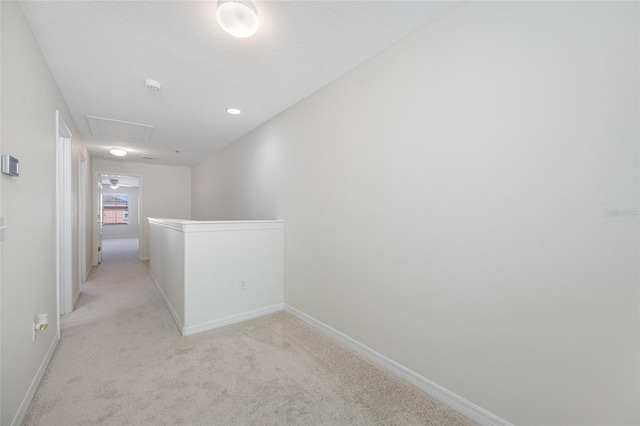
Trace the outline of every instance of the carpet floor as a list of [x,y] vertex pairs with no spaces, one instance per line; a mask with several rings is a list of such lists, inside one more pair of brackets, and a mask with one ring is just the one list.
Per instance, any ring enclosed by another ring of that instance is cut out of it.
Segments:
[[294,317],[283,312],[182,338],[149,278],[147,264],[135,261],[102,264],[93,269],[74,312],[63,317],[61,340],[26,416],[23,425],[285,425],[473,425],[472,421],[370,363]]
[[101,247],[102,257],[102,263],[111,263],[131,261],[135,261],[139,260],[139,238],[108,238],[110,239],[103,238]]

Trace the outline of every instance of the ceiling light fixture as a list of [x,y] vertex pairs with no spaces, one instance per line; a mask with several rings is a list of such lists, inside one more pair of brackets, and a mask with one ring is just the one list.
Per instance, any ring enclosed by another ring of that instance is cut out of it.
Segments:
[[226,112],[233,115],[237,115],[241,114],[241,110],[239,109],[233,108],[229,108],[225,110],[227,111]]
[[218,22],[225,31],[234,36],[240,38],[246,38],[254,35],[258,29],[259,23],[255,7],[249,0],[219,0],[216,15]]
[[108,151],[113,155],[119,157],[125,156],[127,155],[127,151],[125,149],[119,148],[112,148]]
[[110,179],[109,181],[111,185],[110,186],[111,189],[115,189],[119,188],[119,180],[117,179]]

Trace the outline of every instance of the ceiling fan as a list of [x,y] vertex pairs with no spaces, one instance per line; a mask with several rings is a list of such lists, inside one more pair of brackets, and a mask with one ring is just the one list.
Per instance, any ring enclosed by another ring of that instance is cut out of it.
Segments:
[[109,179],[110,187],[112,189],[116,189],[120,187],[131,187],[131,185],[120,184],[118,179],[112,178],[113,179]]

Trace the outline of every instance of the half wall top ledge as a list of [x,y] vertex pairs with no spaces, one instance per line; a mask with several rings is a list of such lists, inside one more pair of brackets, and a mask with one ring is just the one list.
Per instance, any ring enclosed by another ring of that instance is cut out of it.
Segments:
[[185,233],[196,232],[205,232],[228,231],[237,230],[284,229],[284,220],[246,220],[224,221],[205,221],[178,219],[162,218],[148,218],[149,223],[158,226],[174,229]]

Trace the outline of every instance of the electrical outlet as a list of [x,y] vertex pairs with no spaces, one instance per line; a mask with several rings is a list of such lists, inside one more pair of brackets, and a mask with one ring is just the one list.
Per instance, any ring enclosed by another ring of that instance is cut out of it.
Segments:
[[247,289],[247,285],[245,280],[240,280],[239,289],[241,290],[245,290]]

